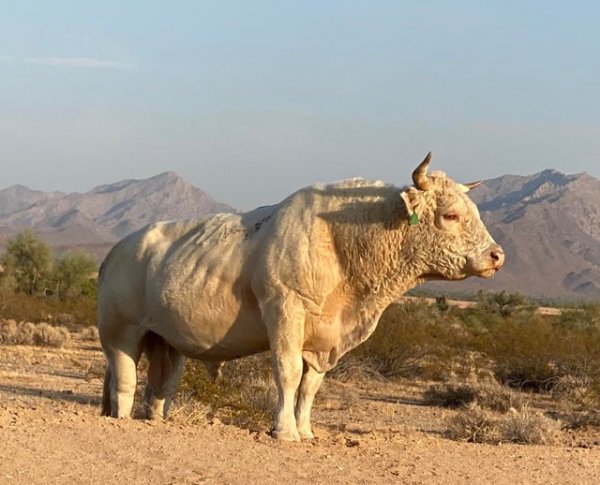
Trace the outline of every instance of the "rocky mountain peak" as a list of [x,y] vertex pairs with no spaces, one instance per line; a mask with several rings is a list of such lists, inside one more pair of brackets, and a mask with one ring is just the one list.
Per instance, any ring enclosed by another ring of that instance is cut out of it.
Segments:
[[[74,244],[110,245],[126,235],[149,223],[167,219],[188,218],[196,218],[208,213],[234,211],[230,206],[216,201],[201,189],[194,186],[174,172],[165,172],[149,178],[136,180],[131,179],[98,186],[85,193],[57,194],[49,194],[24,190],[8,190],[0,191],[0,207],[8,208],[0,216],[0,234],[12,234],[24,227],[29,227],[38,232],[51,243],[59,239],[62,245],[65,241],[65,234],[69,234]],[[6,201],[2,205],[2,196]]]

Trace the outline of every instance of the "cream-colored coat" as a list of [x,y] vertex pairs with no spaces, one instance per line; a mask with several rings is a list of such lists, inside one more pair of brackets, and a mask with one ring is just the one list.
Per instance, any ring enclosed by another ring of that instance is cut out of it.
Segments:
[[[101,339],[109,363],[105,382],[104,413],[122,417],[129,415],[135,387],[135,368],[141,352],[145,349],[150,359],[149,382],[146,398],[149,416],[164,416],[182,368],[182,355],[208,361],[221,362],[272,349],[274,377],[280,392],[273,435],[285,439],[311,438],[310,413],[313,399],[324,375],[345,353],[371,335],[383,310],[404,292],[427,278],[460,279],[473,274],[487,277],[502,265],[503,254],[482,225],[476,208],[466,196],[466,187],[453,182],[440,173],[433,173],[426,191],[413,187],[404,191],[381,183],[357,179],[326,186],[312,186],[299,191],[278,204],[243,214],[220,214],[195,221],[167,222],[150,225],[126,238],[114,247],[102,265],[99,283],[98,322]],[[412,211],[419,215],[419,224],[408,224]]]

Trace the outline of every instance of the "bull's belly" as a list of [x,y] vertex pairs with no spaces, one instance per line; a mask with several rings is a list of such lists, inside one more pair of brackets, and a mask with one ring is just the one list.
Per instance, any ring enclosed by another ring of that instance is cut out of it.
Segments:
[[250,318],[247,317],[239,319],[224,332],[222,330],[222,325],[207,341],[203,332],[198,333],[198,342],[202,342],[202,345],[197,345],[193,351],[185,354],[185,355],[203,360],[215,361],[230,360],[262,352],[269,349],[269,342],[267,332],[265,326],[260,318]]
[[240,310],[236,315],[226,315],[206,317],[199,316],[193,319],[182,319],[180,315],[169,312],[160,312],[160,317],[147,317],[143,320],[147,329],[162,336],[170,345],[188,357],[214,361],[230,360],[269,350],[269,344],[267,332],[257,308],[255,312],[247,309],[244,311]]

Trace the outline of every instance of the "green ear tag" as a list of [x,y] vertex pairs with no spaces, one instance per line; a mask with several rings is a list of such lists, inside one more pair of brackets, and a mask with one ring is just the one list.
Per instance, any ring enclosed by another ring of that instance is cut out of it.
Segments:
[[419,224],[419,220],[418,216],[416,212],[413,212],[410,218],[410,225],[417,225]]

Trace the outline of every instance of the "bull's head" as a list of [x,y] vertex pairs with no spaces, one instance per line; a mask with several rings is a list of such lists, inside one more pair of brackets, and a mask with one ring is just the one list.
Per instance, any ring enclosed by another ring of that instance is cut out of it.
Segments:
[[406,205],[410,219],[410,231],[418,232],[417,243],[412,249],[424,270],[423,277],[450,279],[460,279],[473,275],[484,277],[491,277],[502,267],[505,259],[503,250],[493,239],[482,222],[477,207],[465,194],[480,183],[464,184],[456,183],[441,172],[426,173],[432,156],[430,152],[414,171],[412,175],[414,185],[400,194]]

